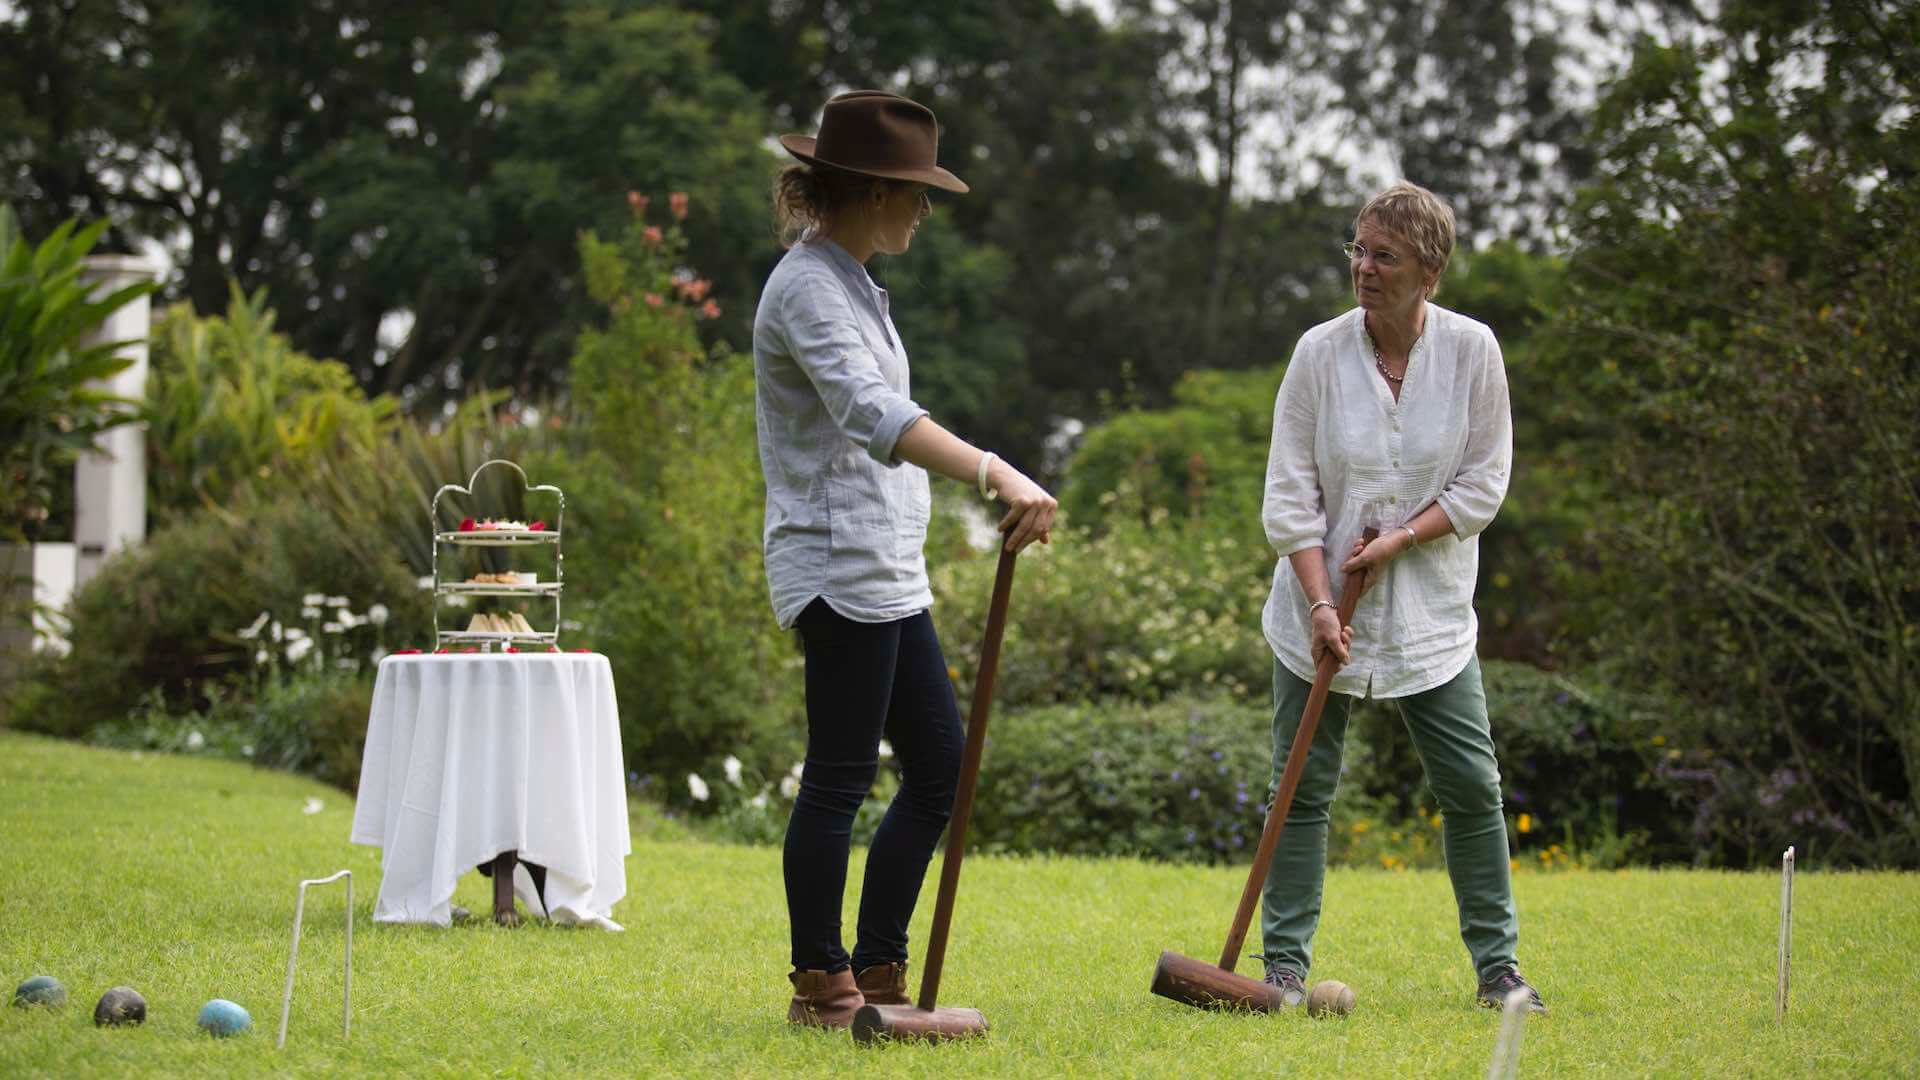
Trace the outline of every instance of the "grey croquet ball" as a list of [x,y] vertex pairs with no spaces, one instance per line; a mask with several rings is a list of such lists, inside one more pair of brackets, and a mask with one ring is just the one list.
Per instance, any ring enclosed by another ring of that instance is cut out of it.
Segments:
[[1343,1017],[1351,1013],[1356,1003],[1355,992],[1343,982],[1327,980],[1315,984],[1308,993],[1307,1006],[1309,1014],[1316,1017],[1330,1015]]
[[148,1004],[139,992],[129,987],[119,986],[106,991],[97,1002],[93,1015],[96,1026],[138,1025],[145,1022]]
[[246,1033],[252,1031],[252,1020],[247,1010],[231,1000],[215,998],[209,1001],[200,1009],[196,1022],[199,1028],[216,1037],[223,1038]]
[[45,975],[35,975],[22,982],[16,989],[11,1003],[17,1007],[39,1006],[53,1008],[64,1006],[68,997],[66,988],[57,978]]

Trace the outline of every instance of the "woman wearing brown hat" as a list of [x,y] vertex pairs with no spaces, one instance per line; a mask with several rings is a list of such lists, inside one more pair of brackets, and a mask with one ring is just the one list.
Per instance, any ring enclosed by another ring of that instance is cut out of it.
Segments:
[[[1019,470],[942,429],[909,397],[908,356],[889,316],[889,299],[863,265],[875,254],[903,254],[929,209],[928,187],[964,193],[968,186],[936,163],[937,125],[931,110],[895,94],[859,90],[828,101],[817,138],[786,135],[780,141],[800,163],[783,169],[774,184],[774,220],[788,249],[761,296],[754,327],[758,439],[767,492],[763,555],[775,614],[782,628],[799,628],[804,648],[809,747],[783,850],[795,993],[787,1017],[794,1023],[845,1027],[862,1003],[906,1004],[907,929],[930,858],[951,811],[964,736],[947,667],[928,612],[932,602],[922,551],[930,513],[928,470],[962,481],[1011,506],[999,526],[1014,551],[1049,536],[1056,500]],[[874,836],[865,867],[855,947],[850,957],[841,946],[840,920],[853,818],[875,780],[882,737],[890,741],[902,767],[902,786]]]

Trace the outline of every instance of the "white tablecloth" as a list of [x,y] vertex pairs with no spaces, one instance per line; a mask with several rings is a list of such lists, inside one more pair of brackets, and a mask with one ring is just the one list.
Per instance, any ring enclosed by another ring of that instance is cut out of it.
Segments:
[[[624,859],[631,852],[618,713],[610,665],[603,655],[580,653],[390,655],[379,666],[363,759],[351,840],[383,848],[383,874],[374,914],[376,922],[450,923],[452,897],[458,876],[506,850],[547,868],[544,909],[555,922],[621,929],[609,916],[626,891]],[[515,871],[516,895],[536,914],[544,908],[524,865]]]

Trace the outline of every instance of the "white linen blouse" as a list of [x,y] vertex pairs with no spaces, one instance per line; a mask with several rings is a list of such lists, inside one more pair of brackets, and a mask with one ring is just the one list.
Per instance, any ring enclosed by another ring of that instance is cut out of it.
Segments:
[[1263,617],[1264,633],[1278,660],[1302,680],[1314,678],[1308,599],[1287,558],[1297,551],[1322,546],[1336,601],[1345,580],[1339,568],[1365,527],[1400,527],[1436,500],[1453,526],[1453,534],[1426,542],[1395,558],[1361,600],[1352,622],[1351,662],[1334,676],[1333,692],[1384,699],[1409,696],[1444,684],[1464,669],[1475,653],[1478,621],[1471,602],[1478,569],[1477,535],[1491,523],[1505,496],[1511,472],[1512,428],[1502,353],[1488,326],[1429,302],[1424,332],[1413,348],[1398,401],[1378,373],[1359,308],[1307,330],[1297,345],[1277,395],[1262,518],[1278,560]]

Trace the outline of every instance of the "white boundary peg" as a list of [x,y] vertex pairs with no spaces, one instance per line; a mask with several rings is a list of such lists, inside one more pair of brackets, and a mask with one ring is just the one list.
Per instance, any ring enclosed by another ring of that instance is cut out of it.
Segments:
[[326,878],[301,880],[297,902],[276,1048],[284,1048],[287,1033],[292,991],[294,985],[306,890],[309,886],[326,884],[346,878],[346,902],[343,1007],[342,1013],[343,1039],[350,1038],[352,951],[353,905],[353,887],[351,871],[344,869]]
[[1504,1001],[1501,1020],[1487,1074],[1488,1080],[1511,1080],[1516,1077],[1524,1026],[1531,1003],[1531,994],[1526,988],[1516,988],[1508,993]]
[[1794,847],[1790,846],[1782,855],[1782,883],[1778,948],[1778,966],[1776,996],[1776,1023],[1784,1024],[1788,1008],[1792,941],[1792,897],[1796,856]]

